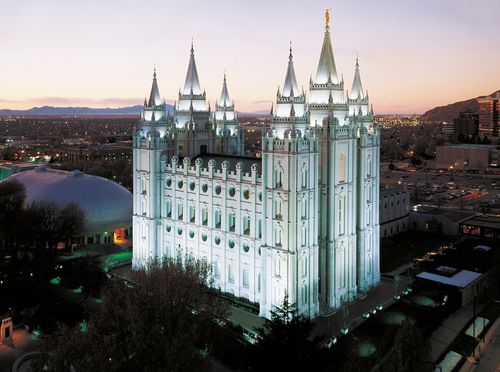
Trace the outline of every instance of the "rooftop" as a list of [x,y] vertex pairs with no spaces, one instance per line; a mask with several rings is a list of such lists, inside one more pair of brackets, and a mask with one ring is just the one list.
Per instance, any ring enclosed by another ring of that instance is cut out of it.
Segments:
[[428,272],[423,272],[417,275],[418,278],[426,279],[448,285],[451,285],[456,287],[465,288],[473,282],[483,274],[466,270],[462,270],[450,277],[449,277]]

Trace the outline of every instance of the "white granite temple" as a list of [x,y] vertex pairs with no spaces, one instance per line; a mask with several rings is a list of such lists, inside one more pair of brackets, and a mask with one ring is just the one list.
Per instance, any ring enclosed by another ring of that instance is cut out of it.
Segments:
[[136,268],[152,257],[192,257],[206,260],[212,265],[215,284],[223,291],[259,304],[260,315],[269,318],[273,307],[281,304],[286,292],[301,314],[311,318],[354,298],[379,283],[379,161],[380,129],[374,122],[367,92],[362,88],[358,59],[354,65],[353,84],[348,92],[336,68],[327,11],[325,32],[316,74],[311,78],[307,95],[297,84],[291,47],[284,84],[278,90],[269,125],[262,133],[262,155],[261,159],[244,157],[243,129],[239,125],[237,113],[224,76],[221,96],[212,111],[200,83],[192,45],[186,78],[175,105],[173,117],[168,114],[165,102],[161,100],[155,71],[149,99],[145,100],[139,126],[134,134],[133,145],[134,173],[133,264]]

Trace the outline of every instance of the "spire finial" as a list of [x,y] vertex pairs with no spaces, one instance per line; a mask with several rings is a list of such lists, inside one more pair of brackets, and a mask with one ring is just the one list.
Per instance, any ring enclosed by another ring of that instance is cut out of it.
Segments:
[[290,46],[289,50],[290,52],[289,57],[289,61],[292,61],[293,60],[292,49],[292,43],[290,40]]
[[192,36],[191,41],[191,50],[190,51],[192,56],[194,53],[193,38]]
[[356,66],[358,69],[359,65],[359,59],[358,52],[356,52]]
[[224,69],[224,80],[223,78],[225,84],[226,82],[226,69]]
[[156,80],[156,63],[153,63],[154,67],[154,72],[153,76]]
[[329,31],[330,14],[330,9],[326,9],[325,12],[325,30],[328,31]]

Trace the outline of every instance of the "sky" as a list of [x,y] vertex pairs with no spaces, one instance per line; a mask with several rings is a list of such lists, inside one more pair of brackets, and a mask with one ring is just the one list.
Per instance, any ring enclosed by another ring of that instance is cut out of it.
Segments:
[[226,70],[229,90],[238,111],[248,112],[269,109],[278,86],[283,84],[287,67],[289,43],[293,44],[294,62],[298,83],[307,90],[310,76],[315,75],[324,33],[324,10],[330,8],[332,41],[338,73],[343,74],[348,90],[352,83],[356,55],[358,55],[363,86],[368,92],[376,113],[422,113],[433,107],[492,93],[500,88],[500,0],[494,0],[247,0],[178,1],[164,0],[28,0],[16,1],[0,0],[0,108],[23,109],[42,105],[65,106],[115,107],[141,104],[149,93],[154,63],[157,69],[160,94],[168,101],[173,101],[184,82],[189,56],[190,44],[193,39],[200,82],[213,106],[221,91],[223,75]]

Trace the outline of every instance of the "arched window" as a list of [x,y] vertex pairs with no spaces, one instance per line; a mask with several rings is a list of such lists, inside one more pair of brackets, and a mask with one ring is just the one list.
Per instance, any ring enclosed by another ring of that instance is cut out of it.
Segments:
[[258,222],[258,238],[262,238],[262,219],[259,219]]
[[308,288],[307,284],[303,284],[301,288],[301,296],[302,304],[307,304],[308,302]]
[[301,217],[302,219],[306,219],[307,217],[307,198],[305,197],[303,197],[300,204],[301,212]]
[[217,258],[214,262],[214,277],[216,278],[220,278],[221,272],[221,267],[220,262]]
[[302,189],[306,189],[308,184],[308,171],[304,165],[302,169],[301,176],[301,183]]
[[170,218],[172,214],[172,203],[170,199],[167,199],[166,202],[166,217],[168,217]]
[[242,271],[242,286],[245,288],[249,288],[249,273],[248,269],[245,269],[245,267]]
[[190,205],[189,208],[189,220],[191,223],[195,223],[196,213],[196,209],[194,205]]
[[339,183],[345,182],[345,153],[343,152],[341,152],[339,156]]
[[279,166],[275,168],[274,175],[274,182],[275,180],[274,187],[277,188],[282,188],[283,186],[283,169]]
[[208,208],[206,207],[202,207],[202,225],[207,226],[208,224]]
[[218,209],[216,209],[214,213],[214,222],[215,228],[221,228],[221,211]]
[[250,217],[248,215],[244,215],[243,218],[243,233],[246,235],[250,235]]
[[177,208],[177,219],[179,220],[183,220],[183,205],[181,201],[179,203],[178,201]]
[[371,177],[372,171],[372,160],[370,155],[369,154],[367,158],[366,171],[366,175],[367,177]]
[[308,275],[308,258],[304,256],[302,260],[302,276],[304,277]]
[[301,246],[306,246],[307,244],[307,228],[304,226],[302,226],[301,231]]
[[345,233],[345,196],[346,195],[342,194],[339,196],[338,205],[338,229],[339,235],[344,235]]
[[280,277],[281,275],[281,260],[280,258],[276,256],[274,260],[274,273],[276,277]]
[[141,200],[141,209],[142,215],[146,215],[146,199],[143,197]]
[[275,230],[275,245],[278,246],[282,246],[282,229],[280,227],[276,227]]
[[235,213],[233,212],[229,212],[228,217],[228,225],[229,231],[234,232],[235,230],[235,224],[236,220]]
[[282,211],[283,213],[283,202],[281,198],[279,197],[278,196],[275,200],[275,218],[281,220],[283,216]]

